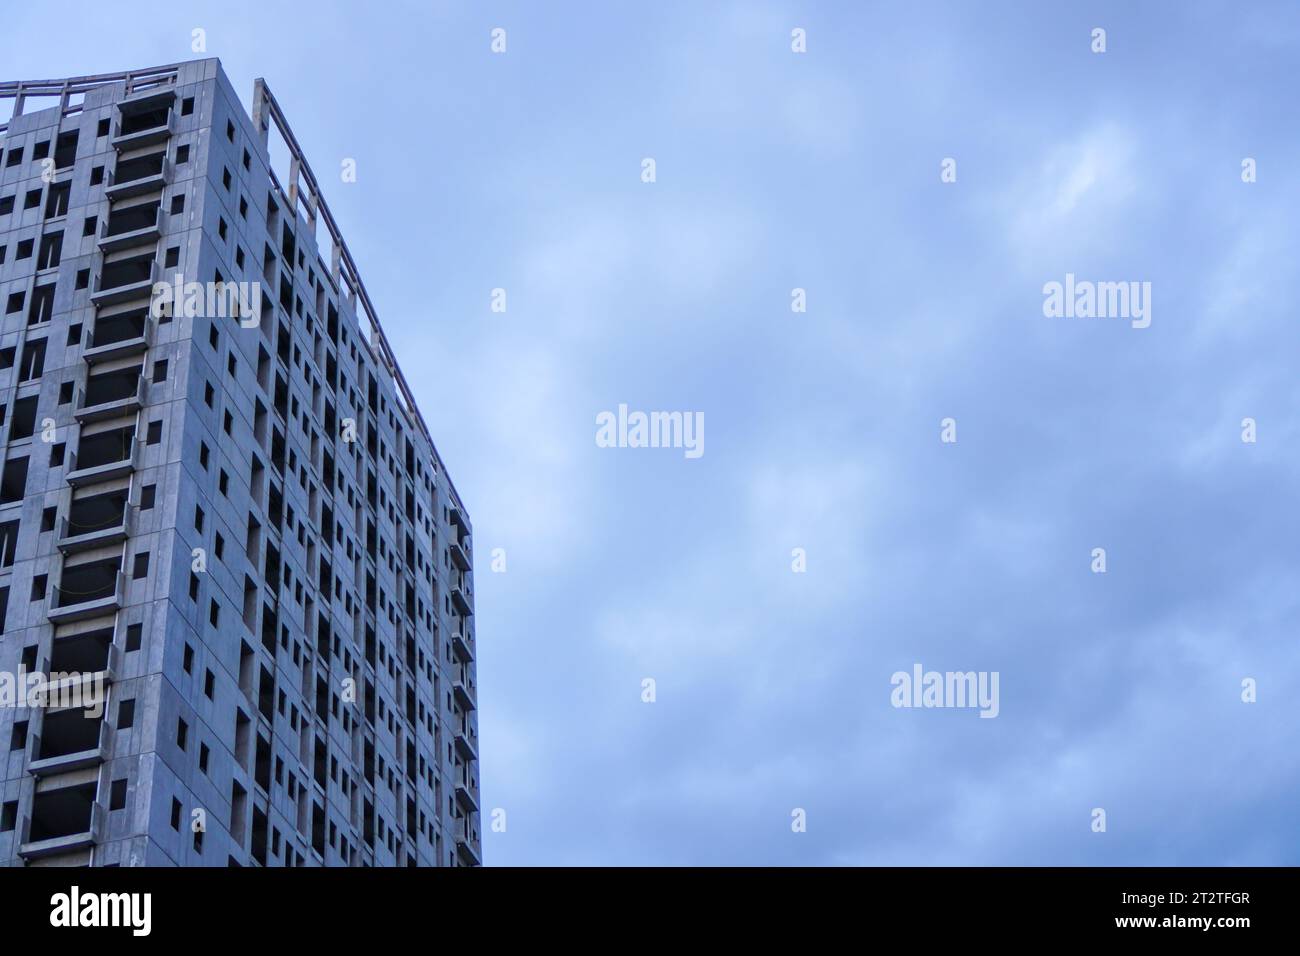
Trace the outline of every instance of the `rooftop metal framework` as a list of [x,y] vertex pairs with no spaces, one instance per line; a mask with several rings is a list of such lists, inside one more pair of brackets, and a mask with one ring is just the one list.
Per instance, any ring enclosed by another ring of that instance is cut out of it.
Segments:
[[[81,113],[81,99],[86,92],[102,86],[117,83],[124,83],[128,94],[173,84],[182,63],[119,73],[105,74],[50,80],[32,80],[0,82],[0,100],[14,99],[13,117],[23,116],[25,101],[29,98],[59,97],[63,117]],[[0,133],[6,132],[11,122],[0,123]]]
[[318,218],[324,222],[332,244],[331,278],[336,287],[347,292],[355,308],[370,325],[383,362],[393,376],[409,417],[421,431],[432,448],[434,443],[380,324],[375,309],[340,230],[319,188],[318,182],[275,97],[264,79],[259,77],[254,84],[252,120],[266,147],[270,121],[274,123],[290,152],[289,184],[286,192],[272,168],[269,175],[296,212],[300,199],[305,208],[310,229],[315,230]]

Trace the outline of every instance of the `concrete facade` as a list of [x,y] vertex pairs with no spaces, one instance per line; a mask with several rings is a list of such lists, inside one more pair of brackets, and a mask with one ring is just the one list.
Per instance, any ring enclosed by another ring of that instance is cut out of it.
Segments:
[[[104,715],[0,699],[0,864],[21,865],[475,865],[481,860],[471,529],[314,180],[266,85],[258,82],[251,118],[214,58],[127,74],[0,88],[22,105],[0,136],[0,621],[0,675],[71,673],[62,684],[106,689]],[[179,276],[204,288],[259,283],[261,308],[227,311],[182,300],[153,315],[155,284]],[[272,171],[267,142],[280,133],[289,141],[291,171],[285,178]],[[30,100],[60,85],[60,102],[33,112]]]

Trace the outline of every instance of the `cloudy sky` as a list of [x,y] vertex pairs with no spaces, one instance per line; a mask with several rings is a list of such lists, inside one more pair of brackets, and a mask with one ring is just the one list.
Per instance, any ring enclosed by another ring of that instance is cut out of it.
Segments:
[[[948,3],[752,2],[396,4],[382,16],[359,4],[222,3],[91,5],[53,20],[50,5],[16,5],[19,30],[0,42],[4,80],[106,72],[189,58],[196,27],[247,102],[255,76],[266,77],[313,163],[475,525],[483,806],[506,810],[506,832],[483,831],[488,864],[1300,864],[1294,805],[1300,784],[1299,328],[1300,182],[1300,11],[1288,3]],[[596,446],[594,417],[618,407],[703,412],[706,453]],[[1000,713],[891,707],[891,674],[923,668],[1000,673]],[[1151,282],[1149,329],[1122,319],[1044,318],[1043,285],[1071,274],[1085,280]],[[358,182],[336,181],[342,159],[356,159]],[[492,289],[507,289],[507,312],[490,311]],[[807,312],[791,312],[793,288],[806,289]],[[940,182],[943,159],[956,160],[957,182]],[[791,52],[793,29],[806,30],[807,53]],[[942,419],[955,419],[957,442],[941,442]],[[506,29],[506,53],[489,49],[495,27]],[[1106,52],[1091,52],[1093,28],[1106,29]],[[1093,549],[1106,549],[1106,574],[1093,573]],[[1255,420],[1257,442],[1242,442],[1242,419]],[[642,159],[655,159],[656,182],[642,182]],[[1257,182],[1241,181],[1245,158],[1256,160]]]

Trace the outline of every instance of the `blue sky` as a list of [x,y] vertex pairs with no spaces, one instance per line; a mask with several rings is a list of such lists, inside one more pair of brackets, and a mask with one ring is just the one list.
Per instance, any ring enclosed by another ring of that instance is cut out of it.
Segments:
[[[394,4],[382,16],[356,4],[87,4],[13,8],[0,71],[7,80],[105,72],[187,59],[195,26],[247,102],[254,76],[266,76],[315,167],[475,526],[483,805],[506,810],[506,832],[483,831],[488,864],[1296,864],[1300,712],[1297,319],[1300,10],[1290,4],[717,2]],[[1000,672],[1000,715],[891,707],[890,675],[920,662],[926,669]],[[596,447],[595,415],[618,407],[704,412],[707,452]],[[1152,323],[1043,317],[1043,286],[1066,277],[1152,283]],[[356,184],[331,175],[344,157],[357,160]],[[507,30],[507,53],[490,53],[492,28]],[[943,158],[957,160],[957,183],[939,182]],[[790,52],[793,28],[807,30],[807,54]],[[794,287],[807,289],[808,312],[790,312]],[[1090,52],[1092,28],[1107,30],[1107,52]],[[506,549],[506,573],[488,569],[492,548]],[[957,443],[939,441],[945,417],[957,420]],[[1091,573],[1095,547],[1107,549],[1107,573]],[[1257,680],[1258,702],[1241,701],[1243,678]],[[1244,157],[1257,160],[1258,182],[1242,183]],[[655,158],[657,182],[641,182],[642,158]],[[496,287],[509,295],[504,315],[488,308]],[[807,572],[791,572],[792,548],[807,552]],[[1092,809],[1106,809],[1107,832],[1092,832]],[[1257,421],[1258,441],[1241,441],[1244,417]],[[642,679],[656,680],[656,702],[641,702]],[[792,832],[793,809],[806,810],[807,832]]]

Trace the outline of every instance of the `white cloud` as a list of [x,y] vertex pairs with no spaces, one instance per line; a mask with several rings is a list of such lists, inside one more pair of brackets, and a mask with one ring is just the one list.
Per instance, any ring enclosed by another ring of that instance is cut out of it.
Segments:
[[1037,262],[1063,252],[1079,255],[1112,247],[1132,226],[1127,217],[1140,191],[1148,187],[1139,177],[1137,133],[1130,127],[1107,121],[1093,126],[1068,143],[1053,145],[1032,156],[1027,165],[985,210],[1002,220],[1010,246],[1023,263]]

